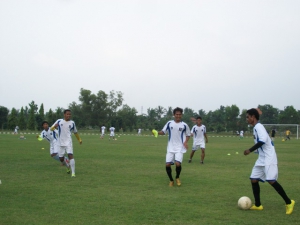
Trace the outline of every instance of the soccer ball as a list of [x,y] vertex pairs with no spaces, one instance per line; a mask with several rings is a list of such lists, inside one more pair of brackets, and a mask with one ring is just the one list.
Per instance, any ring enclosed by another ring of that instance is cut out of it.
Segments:
[[241,197],[238,201],[238,207],[241,209],[245,210],[250,209],[250,208],[252,205],[251,199],[249,197],[245,196]]

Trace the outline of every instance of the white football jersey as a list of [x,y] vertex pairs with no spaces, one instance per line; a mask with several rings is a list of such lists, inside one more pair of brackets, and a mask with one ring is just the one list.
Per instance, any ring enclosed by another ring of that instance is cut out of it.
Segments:
[[254,141],[255,143],[260,142],[264,143],[261,147],[257,149],[259,155],[257,160],[255,164],[257,166],[264,166],[277,164],[277,157],[274,145],[267,132],[265,128],[261,123],[258,123],[254,126],[253,131]]
[[205,143],[205,138],[204,134],[206,134],[206,129],[205,125],[197,126],[199,125],[194,125],[192,128],[191,133],[193,133],[193,146],[200,145],[201,143]]
[[49,128],[47,131],[45,130],[42,131],[40,135],[43,139],[45,139],[50,143],[56,143],[56,142],[58,139],[58,135],[57,130],[51,131]]
[[167,152],[170,152],[175,153],[180,152],[184,153],[187,151],[186,150],[183,144],[185,141],[187,136],[189,137],[191,134],[189,126],[184,122],[180,121],[182,122],[177,123],[173,120],[169,121],[168,121],[162,130],[165,134],[167,133],[169,134],[169,138],[167,148]]
[[111,133],[109,134],[114,135],[115,128],[114,127],[110,127],[109,129]]
[[105,132],[105,128],[107,127],[103,126],[102,125],[101,130],[103,134]]
[[243,136],[244,132],[242,131],[240,131],[240,136]]
[[77,129],[74,121],[71,120],[67,121],[63,120],[65,119],[59,119],[51,126],[53,126],[56,124],[58,124],[58,128],[57,126],[58,132],[58,137],[59,145],[62,146],[72,146],[72,136],[71,138],[72,133],[77,133]]

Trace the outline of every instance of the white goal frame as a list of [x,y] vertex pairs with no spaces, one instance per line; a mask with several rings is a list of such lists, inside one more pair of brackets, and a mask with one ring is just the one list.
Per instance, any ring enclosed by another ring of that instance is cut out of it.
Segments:
[[299,124],[264,124],[262,125],[271,126],[296,126],[297,128],[297,139],[299,139],[299,134],[298,136],[299,132],[298,133],[299,129]]

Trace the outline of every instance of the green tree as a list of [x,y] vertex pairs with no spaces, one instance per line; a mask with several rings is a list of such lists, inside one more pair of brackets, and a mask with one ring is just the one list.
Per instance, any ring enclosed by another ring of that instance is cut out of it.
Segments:
[[8,120],[9,109],[3,106],[0,106],[0,126],[3,130],[5,128]]
[[35,116],[36,122],[39,128],[42,124],[42,123],[45,119],[44,108],[43,103],[42,103],[37,114]]
[[50,126],[56,121],[55,112],[54,114],[52,110],[51,107],[47,113],[46,113],[45,117],[48,122],[49,122],[49,126]]
[[21,109],[19,116],[19,120],[18,125],[20,129],[21,130],[25,130],[26,128],[26,122],[25,118],[24,109],[22,106]]
[[155,110],[155,111],[157,115],[157,119],[160,120],[161,120],[161,119],[163,116],[167,111],[166,109],[161,106],[158,106]]
[[16,109],[14,108],[13,107],[8,117],[8,128],[10,129],[14,129],[17,125],[18,127],[18,113]]
[[[117,113],[116,128],[117,129],[123,128],[123,131],[128,131],[126,130],[133,131],[134,127],[135,129],[137,125],[137,110],[134,108],[132,108],[125,104],[126,105],[123,105],[121,109],[119,109]],[[144,126],[140,128],[145,128]]]
[[233,106],[226,106],[225,109],[225,122],[226,130],[229,131],[241,130],[240,124],[239,124],[238,120],[239,112],[239,108],[235,105],[231,105]]
[[262,111],[262,115],[260,117],[260,122],[264,124],[276,124],[280,121],[278,119],[279,114],[279,110],[271,105],[267,104],[263,105],[258,105],[258,108]]
[[37,103],[36,105],[34,101],[33,100],[30,104],[29,102],[29,117],[27,127],[30,130],[35,130],[36,128],[36,126],[35,115],[38,109]]
[[298,113],[294,107],[292,106],[286,106],[283,111],[280,111],[279,118],[279,123],[284,124],[299,124],[299,117]]

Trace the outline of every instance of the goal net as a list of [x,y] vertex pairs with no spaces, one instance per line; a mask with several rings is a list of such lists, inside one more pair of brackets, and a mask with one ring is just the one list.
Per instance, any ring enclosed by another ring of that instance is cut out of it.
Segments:
[[265,127],[268,133],[271,135],[272,128],[273,130],[274,128],[276,132],[275,137],[275,138],[278,137],[285,138],[286,136],[286,131],[289,130],[290,132],[290,137],[295,137],[293,138],[299,139],[299,124],[263,124]]

